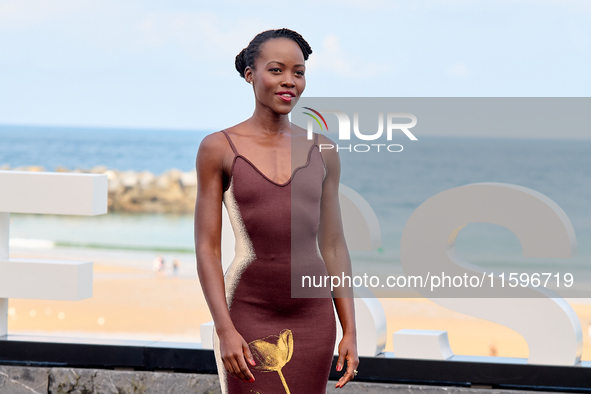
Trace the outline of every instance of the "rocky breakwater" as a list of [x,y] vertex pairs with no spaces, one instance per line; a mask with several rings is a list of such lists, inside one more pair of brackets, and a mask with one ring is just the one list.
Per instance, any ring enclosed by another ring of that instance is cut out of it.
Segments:
[[[91,169],[75,169],[71,170],[63,167],[56,167],[55,172],[87,173],[104,174],[108,175],[108,212],[174,213],[183,214],[189,214],[194,212],[197,190],[197,182],[196,171],[184,172],[177,169],[169,169],[158,176],[148,171],[120,171],[102,166],[98,166]],[[47,171],[44,167],[38,166],[16,167],[11,169],[8,165],[0,166],[0,170],[29,171]]]

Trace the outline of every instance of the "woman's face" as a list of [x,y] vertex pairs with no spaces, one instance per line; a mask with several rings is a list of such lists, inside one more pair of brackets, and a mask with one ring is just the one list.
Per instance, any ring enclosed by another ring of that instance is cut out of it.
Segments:
[[248,82],[253,81],[253,87],[257,104],[265,107],[278,114],[288,114],[298,101],[305,88],[305,64],[303,53],[297,43],[290,39],[284,38],[276,38],[267,41],[261,46],[258,57],[255,61],[255,70],[248,67],[245,72],[245,77]]

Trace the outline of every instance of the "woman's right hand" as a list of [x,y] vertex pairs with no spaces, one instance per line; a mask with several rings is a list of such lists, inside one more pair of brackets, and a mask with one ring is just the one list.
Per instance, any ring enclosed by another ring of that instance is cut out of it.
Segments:
[[220,351],[224,366],[228,373],[236,378],[250,382],[254,382],[254,378],[246,362],[249,362],[252,366],[256,365],[252,354],[246,342],[236,329],[232,329],[218,334],[220,345]]

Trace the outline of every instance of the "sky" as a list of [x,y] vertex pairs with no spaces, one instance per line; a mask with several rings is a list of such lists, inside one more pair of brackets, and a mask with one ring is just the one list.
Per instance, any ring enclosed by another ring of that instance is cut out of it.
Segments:
[[240,122],[252,115],[254,104],[252,89],[239,75],[234,66],[234,58],[258,32],[285,27],[298,31],[311,45],[313,52],[307,62],[305,96],[317,97],[589,97],[591,90],[591,0],[430,0],[401,1],[367,0],[278,2],[257,0],[212,2],[190,0],[0,0],[0,125],[29,125],[197,130],[218,130]]

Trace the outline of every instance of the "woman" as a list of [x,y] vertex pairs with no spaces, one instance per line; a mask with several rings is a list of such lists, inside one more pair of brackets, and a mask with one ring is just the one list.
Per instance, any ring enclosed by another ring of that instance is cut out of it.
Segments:
[[[195,215],[195,238],[198,275],[215,324],[214,349],[223,393],[300,394],[325,393],[336,339],[336,322],[330,289],[324,289],[323,298],[291,298],[291,263],[309,274],[320,275],[350,273],[350,259],[343,235],[338,196],[340,162],[337,152],[320,152],[318,143],[334,143],[326,137],[316,134],[311,145],[305,130],[290,123],[288,115],[305,89],[305,61],[313,51],[302,36],[292,30],[280,29],[261,32],[236,58],[236,70],[252,86],[256,104],[252,117],[230,128],[206,136],[199,147],[196,164],[199,183]],[[344,335],[340,343],[336,370],[341,372],[346,359],[348,368],[335,387],[342,387],[355,376],[358,362],[353,298],[334,298]],[[236,239],[236,256],[224,276],[221,263],[221,202],[226,204]],[[292,162],[300,165],[291,172]]]

